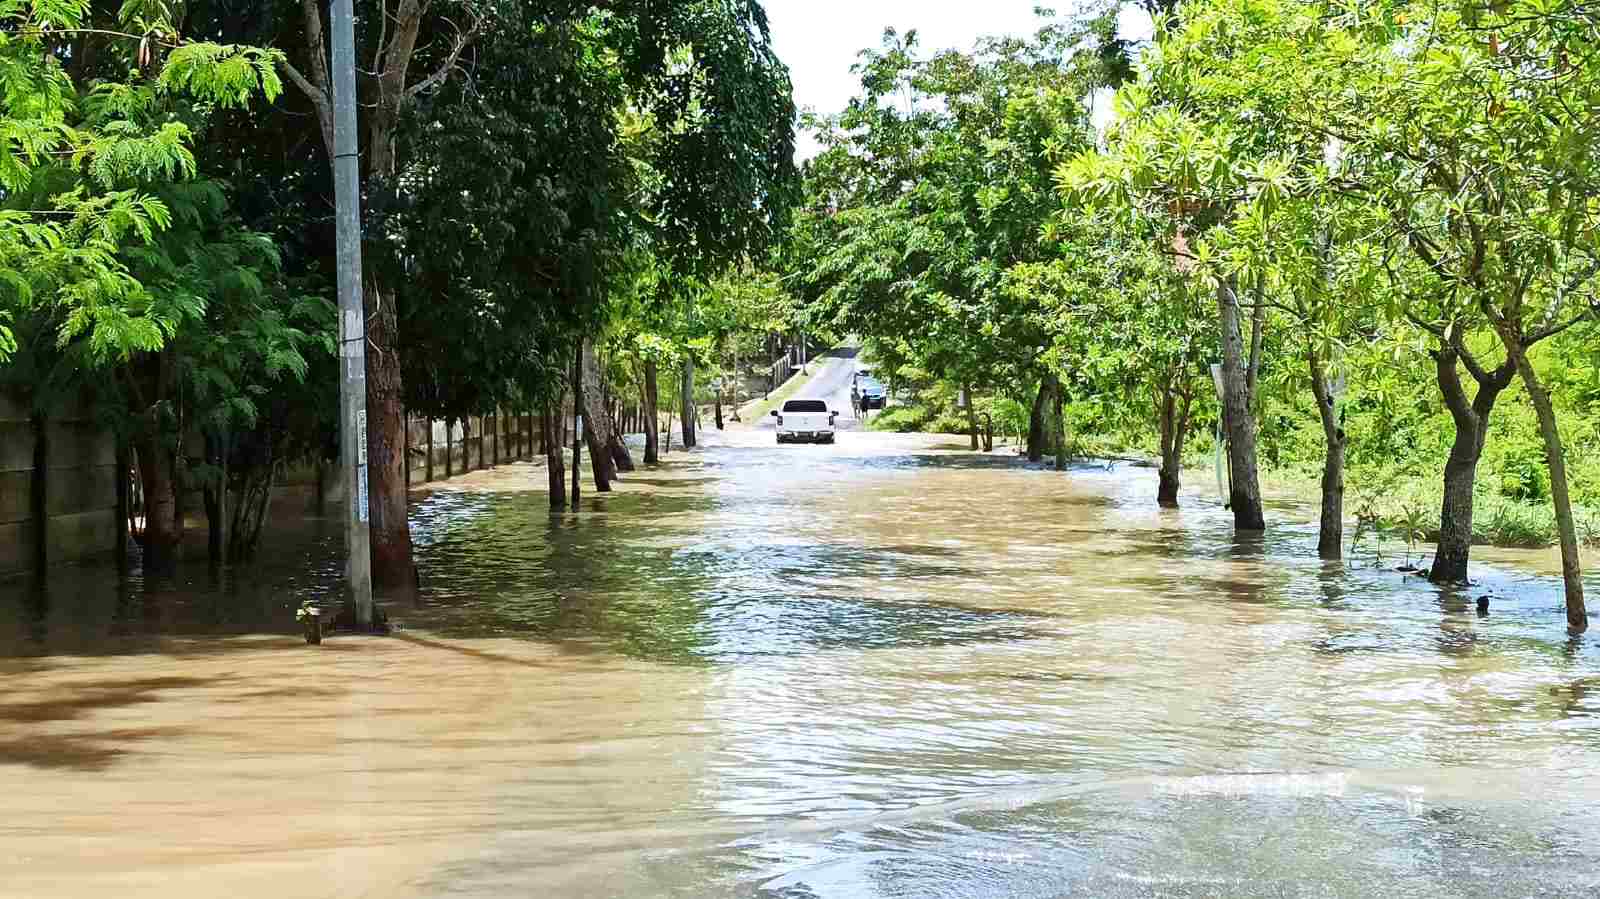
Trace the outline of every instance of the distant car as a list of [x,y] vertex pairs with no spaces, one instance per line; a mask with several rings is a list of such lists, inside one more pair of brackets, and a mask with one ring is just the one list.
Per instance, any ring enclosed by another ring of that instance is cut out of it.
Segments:
[[774,410],[771,414],[776,418],[777,434],[777,443],[802,442],[833,443],[835,439],[835,418],[837,413],[829,410],[825,401],[817,399],[792,399],[785,402],[781,410]]
[[866,409],[882,409],[886,406],[887,392],[883,385],[875,379],[864,375],[858,379],[857,386],[861,396],[861,408]]

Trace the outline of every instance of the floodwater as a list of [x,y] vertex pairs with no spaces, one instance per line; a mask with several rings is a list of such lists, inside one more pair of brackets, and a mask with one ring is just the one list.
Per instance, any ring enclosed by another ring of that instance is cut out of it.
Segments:
[[336,583],[338,540],[323,521],[278,534],[255,569],[166,582],[91,568],[62,571],[40,590],[0,584],[0,796],[0,895],[23,897],[636,897],[1480,897],[1600,895],[1600,639],[1565,635],[1557,581],[1502,554],[1472,590],[1449,595],[1386,568],[1358,570],[1316,562],[1308,509],[1279,505],[1266,539],[1235,540],[1228,515],[1197,488],[1177,513],[1153,507],[1154,472],[1129,466],[1078,466],[1063,475],[967,452],[950,438],[842,433],[837,447],[773,447],[770,430],[735,431],[552,519],[536,466],[511,465],[443,484],[414,507],[423,595],[388,610],[400,628],[392,638],[335,637],[309,648],[296,635],[293,608]]

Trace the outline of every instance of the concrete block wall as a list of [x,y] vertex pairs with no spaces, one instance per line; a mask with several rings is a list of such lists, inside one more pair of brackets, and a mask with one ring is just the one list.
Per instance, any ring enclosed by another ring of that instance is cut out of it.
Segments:
[[[344,500],[344,475],[336,463],[301,462],[290,466],[279,489],[279,497],[292,507],[303,508],[309,514],[331,514]],[[428,433],[432,430],[433,482],[446,479],[446,435],[444,422],[408,417],[409,484],[414,487],[428,483]],[[452,476],[480,469],[479,444],[483,447],[483,466],[493,465],[494,440],[484,428],[496,426],[495,416],[471,419],[471,437],[463,442],[461,422],[454,426],[449,446]],[[499,452],[502,463],[512,461],[517,447],[517,435],[522,434],[522,459],[532,458],[537,448],[538,416],[531,419],[533,434],[527,434],[530,423],[526,417],[506,414],[499,417]]]
[[531,458],[537,449],[538,416],[530,420],[525,416],[506,413],[498,416],[473,417],[465,422],[457,422],[450,430],[447,450],[446,422],[417,418],[408,419],[410,471],[409,483],[413,486],[428,483],[429,432],[432,434],[432,480],[443,480],[446,475],[446,453],[450,454],[450,475],[458,475],[495,464],[494,456],[496,451],[494,433],[498,432],[498,452],[501,463],[517,459],[518,435],[521,435],[521,458]]
[[[86,404],[76,402],[56,411],[45,422],[47,440],[45,518],[46,553],[50,564],[80,560],[114,552],[118,528],[125,526],[118,518],[116,448],[113,436],[93,422]],[[33,570],[38,524],[33,520],[34,458],[38,433],[27,403],[14,396],[0,395],[0,577]]]

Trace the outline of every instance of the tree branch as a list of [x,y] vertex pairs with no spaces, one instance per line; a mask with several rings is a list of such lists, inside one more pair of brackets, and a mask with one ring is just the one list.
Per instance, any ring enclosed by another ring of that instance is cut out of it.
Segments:
[[1592,311],[1587,309],[1562,323],[1549,325],[1527,336],[1524,342],[1526,346],[1531,346],[1538,342],[1561,333],[1586,320],[1597,316]]
[[387,38],[387,34],[390,17],[388,10],[388,0],[379,0],[379,9],[380,31],[374,54],[372,66],[372,73],[376,74],[380,69],[381,60]]
[[1250,353],[1247,369],[1246,397],[1253,402],[1259,377],[1264,326],[1266,311],[1264,300],[1264,273],[1259,273],[1253,291],[1255,303],[1252,312]]
[[1446,340],[1444,328],[1424,321],[1407,309],[1405,316],[1413,325],[1426,331],[1442,341]]
[[284,60],[283,65],[291,81],[315,104],[320,107],[328,102],[328,97],[322,90],[315,85],[289,61]]
[[1436,365],[1436,381],[1445,404],[1451,414],[1458,432],[1471,432],[1476,426],[1476,417],[1472,408],[1466,397],[1455,366],[1457,356],[1455,347],[1447,343],[1433,354]]
[[334,121],[331,99],[332,93],[326,44],[322,26],[319,0],[302,0],[302,5],[311,75],[308,79],[285,62],[291,78],[312,101],[316,109],[328,157],[332,159],[335,152]]
[[442,84],[456,67],[463,51],[469,45],[479,32],[484,22],[484,16],[477,16],[466,30],[458,29],[454,44],[444,63],[433,73],[405,91],[407,99],[413,98]]
[[1541,326],[1528,337],[1526,342],[1528,346],[1566,330],[1589,316],[1590,310],[1581,312],[1565,323],[1559,325],[1555,324],[1568,294],[1574,290],[1583,282],[1600,272],[1600,260],[1596,260],[1590,266],[1574,275],[1568,283],[1558,290],[1541,322]]

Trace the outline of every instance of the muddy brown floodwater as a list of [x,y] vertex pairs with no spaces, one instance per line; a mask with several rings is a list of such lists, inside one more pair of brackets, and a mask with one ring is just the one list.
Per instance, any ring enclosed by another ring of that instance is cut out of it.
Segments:
[[516,464],[449,482],[414,506],[423,595],[389,613],[402,627],[394,638],[334,637],[313,649],[295,637],[294,607],[336,585],[338,536],[317,520],[279,530],[255,568],[165,581],[93,567],[62,570],[41,585],[0,584],[0,796],[0,895],[22,897],[675,897],[1317,896],[1470,897],[1600,895],[1600,638],[1565,636],[1558,581],[1502,552],[1470,591],[1449,594],[1387,570],[1355,570],[1316,561],[1310,509],[1279,505],[1265,539],[1234,539],[1228,514],[1198,490],[1176,512],[1154,508],[1152,471],[1082,464],[1062,475],[966,452],[960,439],[843,432],[836,447],[771,446],[771,431],[749,430],[626,479],[619,490],[552,519],[534,467]]

